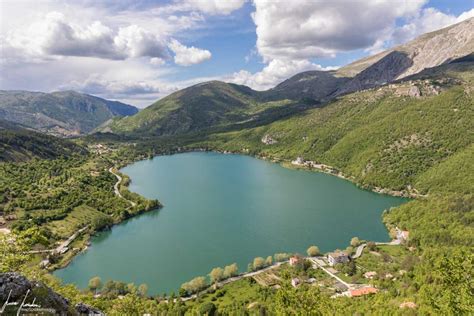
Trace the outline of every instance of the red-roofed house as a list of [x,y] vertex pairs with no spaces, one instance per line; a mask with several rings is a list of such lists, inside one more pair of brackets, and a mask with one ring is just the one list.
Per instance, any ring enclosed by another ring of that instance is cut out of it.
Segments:
[[378,292],[378,289],[377,289],[373,287],[363,287],[363,288],[352,290],[350,292],[350,296],[352,297],[356,297],[370,294],[374,294]]

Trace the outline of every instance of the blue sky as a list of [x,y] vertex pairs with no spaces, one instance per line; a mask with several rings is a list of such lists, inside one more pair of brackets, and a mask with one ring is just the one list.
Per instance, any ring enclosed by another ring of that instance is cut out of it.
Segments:
[[247,85],[255,89],[264,90],[299,72],[309,70],[330,70],[412,39],[421,34],[453,24],[474,16],[474,1],[422,0],[295,0],[291,1],[269,0],[176,0],[158,1],[144,0],[96,1],[90,0],[10,1],[0,0],[2,54],[0,64],[0,89],[19,89],[41,91],[50,91],[71,89],[125,102],[142,107],[179,89],[205,80],[221,80]]

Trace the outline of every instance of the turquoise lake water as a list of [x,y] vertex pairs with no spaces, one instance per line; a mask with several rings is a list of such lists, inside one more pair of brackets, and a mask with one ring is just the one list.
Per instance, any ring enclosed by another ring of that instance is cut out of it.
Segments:
[[109,279],[148,284],[150,294],[176,291],[181,284],[197,276],[208,274],[212,268],[236,262],[241,270],[246,270],[247,264],[257,256],[265,257],[278,252],[295,252],[304,253],[308,246],[315,244],[323,251],[346,248],[352,237],[357,236],[362,239],[381,241],[389,241],[387,230],[380,219],[383,210],[405,203],[406,199],[382,195],[360,189],[350,182],[322,173],[287,169],[276,164],[241,155],[227,155],[215,153],[193,152],[160,157],[135,163],[122,169],[132,180],[130,190],[146,197],[159,199],[165,206],[160,210],[150,212],[129,220],[95,236],[89,249],[75,258],[69,266],[54,273],[68,283],[74,283],[84,289],[91,277],[100,276],[103,282]]

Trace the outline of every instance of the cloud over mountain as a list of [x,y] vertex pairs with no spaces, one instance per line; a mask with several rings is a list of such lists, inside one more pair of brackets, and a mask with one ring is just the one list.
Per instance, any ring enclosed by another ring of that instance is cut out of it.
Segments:
[[183,66],[188,66],[200,63],[205,61],[211,58],[212,54],[207,50],[200,49],[193,46],[189,47],[184,46],[180,42],[176,40],[172,40],[169,45],[169,48],[175,53],[174,60],[176,64]]
[[389,29],[393,27],[397,18],[414,16],[425,2],[425,0],[386,1],[328,1],[316,0],[312,1],[298,0],[285,2],[281,1],[269,2],[265,0],[254,0],[256,10],[253,17],[256,25],[257,41],[257,49],[265,60],[276,58],[286,58],[299,59],[331,56],[340,51],[346,51],[363,48],[373,45],[380,36]]

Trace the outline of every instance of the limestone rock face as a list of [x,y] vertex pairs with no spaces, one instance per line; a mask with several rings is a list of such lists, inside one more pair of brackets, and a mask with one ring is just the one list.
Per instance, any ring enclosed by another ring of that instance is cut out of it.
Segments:
[[[6,315],[15,314],[23,301],[25,304],[36,304],[35,308],[45,309],[50,311],[54,310],[55,314],[62,315],[104,315],[101,311],[84,304],[80,303],[73,307],[67,299],[58,294],[41,282],[31,281],[17,272],[0,273],[0,309],[7,301],[10,303],[17,302],[17,305],[6,305],[4,312]],[[22,309],[22,313],[27,313],[29,307],[27,305]]]
[[381,53],[361,59],[339,69],[336,73],[339,76],[354,77],[383,59],[388,57],[393,52],[398,52],[403,53],[412,61],[411,65],[402,71],[397,75],[396,79],[400,79],[418,73],[424,69],[434,67],[468,55],[474,52],[474,17],[461,22],[436,31],[424,34],[413,40],[405,44],[397,46]]
[[334,96],[372,88],[419,73],[425,69],[435,67],[469,55],[474,52],[474,17],[446,28],[422,35],[406,44],[398,46],[373,56],[362,59],[339,69],[335,75],[342,76],[353,77],[351,80],[339,87]]

